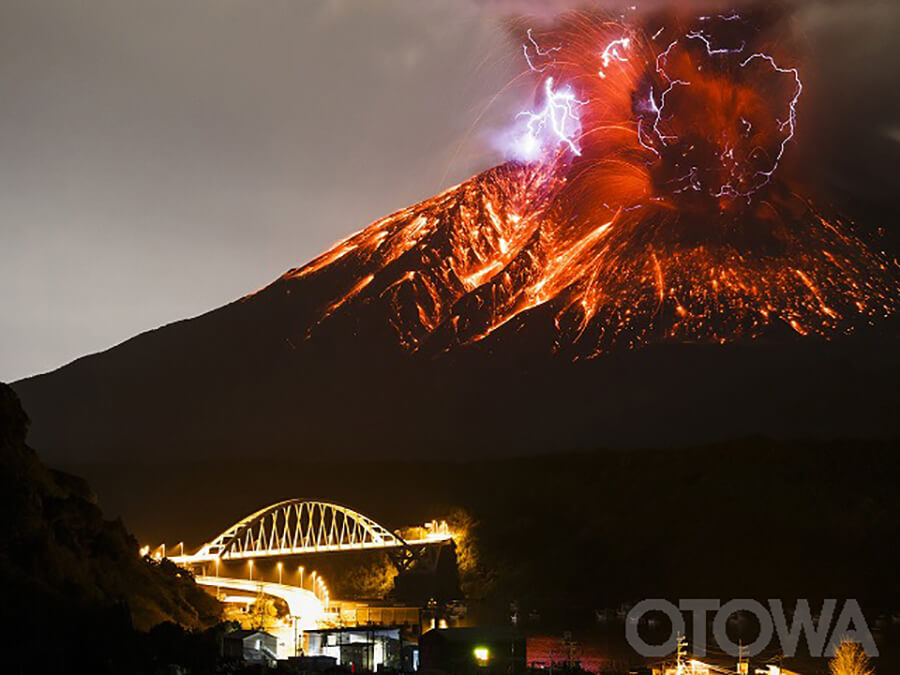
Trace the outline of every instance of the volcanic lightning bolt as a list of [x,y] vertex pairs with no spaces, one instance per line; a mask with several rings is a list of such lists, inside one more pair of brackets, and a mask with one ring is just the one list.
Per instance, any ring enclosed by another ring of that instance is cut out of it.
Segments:
[[580,129],[580,125],[577,107],[587,103],[579,100],[569,88],[555,90],[553,78],[549,76],[544,82],[545,103],[543,109],[537,113],[523,111],[517,116],[527,118],[527,130],[519,141],[519,155],[525,159],[530,159],[543,149],[549,135],[550,145],[564,144],[575,156],[580,156],[581,152],[574,139]]
[[[527,39],[537,55],[541,57],[548,57],[554,52],[560,51],[563,48],[560,46],[544,49],[540,47],[533,35],[533,31],[529,28],[527,32]],[[546,70],[548,66],[538,67],[534,64],[529,52],[529,44],[523,44],[523,52],[527,65],[532,72],[542,73]]]
[[309,335],[354,312],[382,307],[400,345],[410,350],[437,353],[452,349],[500,344],[552,328],[546,349],[577,359],[660,341],[723,342],[773,338],[828,339],[870,328],[896,312],[900,296],[897,263],[865,242],[852,222],[816,207],[796,185],[797,166],[784,166],[797,132],[803,86],[799,69],[764,43],[750,18],[732,12],[649,29],[581,12],[567,15],[539,41],[527,30],[523,46],[526,74],[535,78],[539,106],[516,116],[521,129],[516,158],[435,197],[378,221],[287,277],[302,278],[329,274],[329,269],[353,269],[354,281],[322,309]]

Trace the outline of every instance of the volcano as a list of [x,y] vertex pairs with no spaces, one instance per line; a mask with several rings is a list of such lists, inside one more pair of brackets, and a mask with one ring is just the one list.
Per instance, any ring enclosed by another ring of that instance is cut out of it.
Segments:
[[783,437],[895,437],[900,429],[890,398],[900,367],[893,319],[900,294],[895,260],[872,244],[846,219],[818,210],[780,165],[796,131],[802,84],[799,73],[733,30],[745,21],[735,15],[696,18],[693,24],[650,33],[585,15],[573,15],[555,34],[528,37],[524,52],[536,82],[536,109],[523,114],[522,156],[382,219],[261,290],[205,315],[162,328],[15,386],[34,421],[33,444],[52,460],[209,458],[252,454],[308,457],[437,458],[625,446],[690,444],[755,434]]
[[[900,429],[890,401],[900,362],[891,332],[872,330],[830,340],[796,332],[787,317],[744,339],[721,341],[725,324],[690,342],[673,333],[680,313],[660,310],[655,262],[637,278],[633,320],[608,333],[629,336],[598,351],[608,314],[601,313],[584,327],[559,322],[585,282],[584,259],[611,228],[604,223],[587,232],[585,240],[552,250],[554,239],[537,225],[549,214],[556,179],[518,162],[497,167],[431,199],[375,223],[303,267],[291,270],[263,289],[210,313],[147,332],[111,349],[14,385],[34,419],[32,443],[55,461],[210,458],[254,455],[367,458],[499,455],[602,446],[679,445],[754,434],[788,437],[894,436]],[[809,303],[818,312],[826,299],[800,278],[788,295],[789,308]]]

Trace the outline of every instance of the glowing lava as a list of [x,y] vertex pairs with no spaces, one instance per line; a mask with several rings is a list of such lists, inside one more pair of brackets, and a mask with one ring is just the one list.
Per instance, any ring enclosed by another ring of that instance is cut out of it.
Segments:
[[855,236],[849,223],[823,214],[795,190],[781,167],[796,135],[803,86],[799,70],[762,48],[750,22],[735,12],[647,30],[579,13],[566,16],[555,31],[539,36],[528,30],[523,51],[541,103],[516,121],[524,126],[521,155],[535,160],[499,166],[431,199],[375,223],[287,277],[306,278],[337,266],[353,271],[354,281],[322,309],[318,326],[338,313],[381,306],[404,348],[440,351],[539,325],[553,327],[552,349],[577,358],[661,340],[723,342],[789,334],[828,338],[874,324],[896,310],[899,295],[896,265]]

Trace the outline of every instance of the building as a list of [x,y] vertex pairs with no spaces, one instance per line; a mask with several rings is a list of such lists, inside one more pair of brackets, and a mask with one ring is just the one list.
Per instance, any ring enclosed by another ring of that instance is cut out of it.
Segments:
[[402,669],[409,669],[408,658],[404,652],[400,626],[387,626],[371,625],[367,626],[350,627],[305,631],[308,642],[307,654],[311,656],[325,656],[334,658],[338,664],[355,670],[374,671],[385,668]]
[[424,632],[419,641],[420,655],[420,669],[425,672],[464,675],[470,673],[498,673],[523,672],[526,668],[526,638],[511,627],[466,627],[462,628],[439,628]]
[[226,659],[246,662],[244,663],[274,665],[277,661],[277,638],[273,635],[259,630],[236,630],[226,635],[224,639],[223,650]]
[[422,618],[420,608],[407,605],[370,604],[366,602],[340,601],[332,603],[328,610],[331,619],[337,624],[344,626],[360,626],[375,625],[404,627],[415,633],[420,627]]

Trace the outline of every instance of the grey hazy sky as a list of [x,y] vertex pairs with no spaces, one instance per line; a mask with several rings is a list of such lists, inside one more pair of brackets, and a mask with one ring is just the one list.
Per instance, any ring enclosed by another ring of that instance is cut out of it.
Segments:
[[[524,87],[507,93],[475,124],[492,97],[522,68],[521,54],[501,23],[502,12],[549,12],[569,2],[563,0],[0,0],[0,380],[12,380],[56,367],[76,357],[105,348],[142,331],[211,309],[256,289],[378,217],[438,192],[501,159],[489,140],[529,98]],[[898,171],[870,171],[872,154],[884,154],[895,167],[900,145],[898,90],[900,5],[896,0],[796,0],[796,19],[816,67],[806,89],[817,114],[804,117],[805,142],[818,163],[841,167],[858,185],[897,195]]]
[[438,192],[499,160],[481,135],[510,105],[495,105],[476,133],[466,134],[489,100],[521,66],[498,20],[459,0],[142,0],[4,0],[0,5],[0,228],[0,380],[10,380],[52,368],[156,326],[209,310],[255,289],[380,216]]

